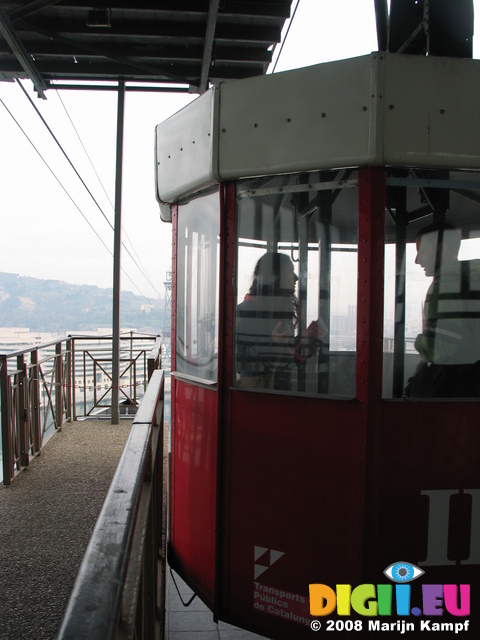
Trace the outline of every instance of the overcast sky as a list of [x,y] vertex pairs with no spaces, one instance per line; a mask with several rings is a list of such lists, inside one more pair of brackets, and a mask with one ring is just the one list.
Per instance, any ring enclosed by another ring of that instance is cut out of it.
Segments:
[[[58,279],[77,284],[89,284],[111,288],[113,279],[113,232],[105,217],[113,224],[117,98],[115,92],[47,91],[47,100],[38,99],[29,81],[24,81],[25,87],[95,197],[95,204],[54,142],[17,83],[0,82],[0,97],[43,156],[43,161],[0,102],[0,218],[1,222],[0,271],[48,279]],[[196,97],[183,94],[128,93],[126,98],[122,211],[123,223],[123,242],[148,275],[146,279],[124,249],[122,255],[122,287],[151,299],[163,295],[165,274],[170,269],[171,249],[171,226],[161,222],[154,187],[154,127]],[[275,72],[369,53],[377,49],[373,0],[301,0],[277,65]],[[83,147],[87,151],[96,171],[91,168]],[[278,44],[275,57],[281,49]]]

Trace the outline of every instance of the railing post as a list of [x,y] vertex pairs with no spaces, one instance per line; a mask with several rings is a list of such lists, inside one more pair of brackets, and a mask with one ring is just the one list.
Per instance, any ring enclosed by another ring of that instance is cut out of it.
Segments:
[[92,375],[93,385],[93,399],[94,407],[98,406],[97,405],[97,387],[96,383],[97,375],[97,360],[93,359],[93,371]]
[[148,374],[148,381],[150,380],[154,370],[155,370],[155,363],[156,361],[152,358],[148,358],[147,361],[147,365],[148,371],[147,376]]
[[[136,376],[133,376],[133,383],[132,380],[132,366],[131,366],[133,362],[133,331],[130,331],[130,369],[129,373],[130,383],[129,396],[130,398],[134,397],[135,405],[136,403]],[[133,389],[132,385],[135,385],[135,391],[133,391]]]
[[13,463],[13,445],[11,425],[11,410],[10,391],[7,364],[7,356],[2,354],[0,357],[0,375],[1,397],[1,411],[2,433],[3,478],[4,485],[10,485],[14,474]]
[[[157,614],[158,572],[159,541],[158,532],[158,523],[157,519],[161,511],[156,510],[157,496],[158,487],[156,483],[156,478],[152,478],[152,489],[149,508],[149,513],[145,535],[145,546],[143,568],[143,592],[144,596],[143,609],[144,613],[143,638],[156,638],[155,630]],[[155,469],[155,477],[157,474],[157,468],[162,466],[160,457]]]
[[27,379],[24,355],[17,356],[17,367],[18,371],[17,376],[18,383],[17,392],[17,404],[16,408],[17,418],[17,427],[19,432],[20,452],[20,467],[27,467],[29,464],[29,458],[30,440],[28,430],[28,415],[26,397],[26,385]]
[[138,405],[137,404],[137,376],[136,367],[137,361],[132,359],[131,358],[130,374],[131,380],[132,378],[132,368],[133,370],[133,389],[132,386],[132,381],[130,384],[130,396],[133,400],[134,406]]
[[36,454],[40,452],[41,446],[41,428],[40,405],[40,376],[38,360],[38,349],[34,349],[31,354],[30,383],[31,387],[30,410],[32,429],[32,441],[33,453]]
[[87,408],[87,381],[86,358],[86,351],[84,351],[83,354],[83,413],[85,417],[88,413]]
[[57,430],[61,430],[63,421],[63,391],[62,368],[62,348],[61,341],[55,345],[55,412],[55,427]]
[[72,420],[72,388],[71,384],[72,380],[72,372],[71,368],[72,364],[72,355],[71,351],[72,345],[72,340],[67,338],[66,343],[66,370],[65,374],[66,378],[65,384],[66,384],[65,390],[66,398],[66,419],[71,422]]
[[76,374],[75,367],[76,369],[75,348],[75,340],[73,337],[71,340],[71,386],[72,392],[73,416],[73,421],[76,421],[77,417],[76,404]]
[[153,373],[157,369],[161,369],[162,364],[161,361],[161,337],[157,336],[154,347],[148,356],[147,362],[148,374],[147,372],[149,382],[151,378]]

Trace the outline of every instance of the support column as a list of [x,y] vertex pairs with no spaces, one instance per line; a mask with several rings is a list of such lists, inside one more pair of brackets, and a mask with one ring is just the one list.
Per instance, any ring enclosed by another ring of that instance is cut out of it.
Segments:
[[112,411],[111,424],[119,424],[119,386],[120,342],[120,282],[121,260],[121,207],[122,185],[123,147],[124,119],[125,91],[125,83],[120,81],[118,87],[117,128],[116,167],[115,201],[114,244],[113,302],[113,325],[112,346]]

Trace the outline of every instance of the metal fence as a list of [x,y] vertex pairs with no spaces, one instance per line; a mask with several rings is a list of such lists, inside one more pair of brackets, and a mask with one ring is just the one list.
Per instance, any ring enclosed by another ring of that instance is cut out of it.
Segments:
[[[28,466],[31,458],[39,453],[46,440],[66,422],[85,417],[107,417],[112,405],[112,336],[69,336],[62,339],[20,351],[0,355],[0,382],[3,483],[10,484],[16,473]],[[135,413],[139,400],[143,395],[153,371],[161,366],[161,337],[130,333],[121,336],[120,360],[121,366],[119,386],[120,414]]]
[[133,423],[129,437],[85,554],[57,636],[57,640],[110,640],[114,638],[126,640],[159,640],[163,639],[165,602],[165,521],[164,514],[165,496],[163,412],[164,404],[164,371],[155,371]]

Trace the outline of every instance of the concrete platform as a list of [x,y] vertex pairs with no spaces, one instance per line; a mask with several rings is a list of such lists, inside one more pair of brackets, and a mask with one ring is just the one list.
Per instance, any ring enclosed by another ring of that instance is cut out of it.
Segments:
[[122,421],[115,427],[107,421],[85,421],[67,424],[47,443],[38,457],[7,486],[0,484],[0,640],[50,640],[54,638],[70,594],[78,569],[130,431],[132,420]]
[[[129,434],[132,421],[123,421],[117,426],[112,426],[109,421],[86,420],[68,424],[47,443],[39,456],[7,486],[0,484],[0,640],[53,640],[61,620],[84,553]],[[197,597],[187,609],[183,606],[167,567],[166,616],[165,640],[255,640],[263,638],[223,623],[214,624],[212,614]],[[176,580],[185,601],[191,597],[191,591],[178,576]]]

